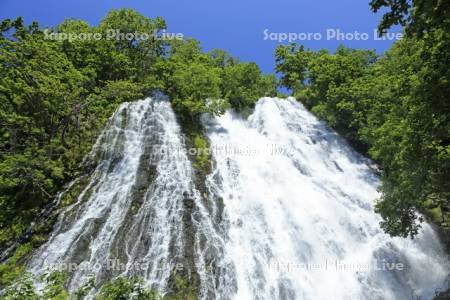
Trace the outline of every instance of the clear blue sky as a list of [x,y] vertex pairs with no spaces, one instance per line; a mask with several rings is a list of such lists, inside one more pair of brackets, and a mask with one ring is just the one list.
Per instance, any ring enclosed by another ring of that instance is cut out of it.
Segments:
[[[23,16],[27,23],[35,20],[45,27],[52,27],[67,18],[84,19],[94,26],[113,8],[132,8],[149,17],[161,16],[166,20],[169,32],[180,32],[187,36],[200,40],[205,50],[220,48],[230,52],[244,61],[256,61],[265,72],[273,72],[274,62],[273,53],[275,48],[279,43],[272,40],[264,40],[264,30],[267,29],[269,33],[281,32],[304,33],[322,33],[322,40],[301,41],[306,47],[314,49],[327,48],[333,52],[340,43],[355,48],[374,49],[380,54],[390,47],[392,41],[378,41],[373,39],[373,31],[382,15],[370,12],[369,0],[342,0],[338,1],[328,0],[221,0],[132,0],[124,1],[102,0],[80,0],[74,1],[50,0],[33,1],[10,0],[0,0],[0,19]],[[365,32],[369,34],[369,40],[338,41],[326,39],[326,29],[339,29],[343,32]]]

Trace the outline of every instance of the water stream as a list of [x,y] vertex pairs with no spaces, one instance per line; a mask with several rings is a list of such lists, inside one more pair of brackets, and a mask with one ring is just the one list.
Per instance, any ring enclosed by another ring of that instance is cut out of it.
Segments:
[[247,119],[231,111],[218,118],[204,118],[204,124],[210,141],[214,166],[202,189],[197,185],[192,164],[188,157],[182,133],[168,100],[148,99],[122,104],[113,115],[86,160],[94,166],[76,202],[62,210],[50,240],[37,251],[29,266],[30,272],[41,273],[56,266],[70,268],[69,288],[73,292],[94,274],[98,285],[117,276],[142,276],[148,286],[164,294],[170,289],[171,275],[175,269],[196,281],[201,299],[409,299],[416,295],[430,300],[436,288],[443,283],[448,273],[448,263],[438,237],[429,225],[425,224],[421,233],[415,240],[390,238],[379,229],[379,218],[373,211],[374,200],[378,198],[378,179],[368,160],[356,153],[338,136],[293,99],[262,98]]

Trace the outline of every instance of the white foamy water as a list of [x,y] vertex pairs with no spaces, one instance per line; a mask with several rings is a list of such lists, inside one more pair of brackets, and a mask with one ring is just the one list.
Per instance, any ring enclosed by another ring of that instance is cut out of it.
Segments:
[[[39,249],[29,264],[29,271],[38,274],[47,270],[72,268],[69,279],[69,289],[75,292],[91,275],[95,275],[98,286],[107,280],[120,276],[142,276],[148,286],[162,294],[167,293],[169,278],[175,269],[182,269],[187,273],[196,271],[197,264],[201,268],[203,258],[199,253],[206,247],[200,245],[200,236],[203,242],[208,240],[211,223],[207,216],[199,193],[194,187],[192,179],[192,167],[187,157],[179,127],[169,101],[148,99],[129,103],[123,103],[114,114],[86,160],[94,162],[95,168],[76,203],[64,209],[60,216],[50,240]],[[203,274],[204,283],[207,276]]]
[[258,102],[254,111],[247,119],[229,112],[219,118],[205,119],[206,132],[210,139],[215,163],[205,183],[199,182],[188,158],[182,134],[169,101],[148,99],[122,104],[114,114],[86,160],[86,164],[94,166],[76,202],[62,211],[50,240],[37,251],[29,264],[29,271],[38,274],[54,267],[76,265],[69,275],[69,289],[73,292],[93,274],[99,287],[107,280],[120,276],[142,276],[149,287],[163,294],[169,291],[174,268],[182,268],[181,274],[198,283],[195,287],[200,299],[408,299],[415,295],[429,300],[448,275],[448,262],[436,235],[429,225],[424,224],[422,233],[414,240],[387,237],[379,228],[379,218],[373,211],[374,200],[378,198],[378,179],[366,161],[294,99],[263,98]]
[[293,99],[284,100],[264,97],[257,104],[254,112],[246,120],[235,114],[229,113],[208,122],[208,131],[217,166],[210,180],[211,189],[224,201],[224,256],[219,264],[228,272],[227,276],[220,276],[218,288],[219,298],[248,299],[411,299],[412,295],[430,299],[434,294],[435,288],[442,284],[448,273],[447,261],[437,237],[429,225],[424,224],[422,233],[413,241],[408,239],[390,238],[379,229],[380,218],[373,212],[374,200],[380,196],[377,192],[378,179],[365,160],[351,149],[333,132]]

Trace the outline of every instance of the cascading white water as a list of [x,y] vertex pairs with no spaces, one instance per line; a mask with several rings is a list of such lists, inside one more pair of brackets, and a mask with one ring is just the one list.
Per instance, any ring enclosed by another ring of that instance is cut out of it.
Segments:
[[[229,112],[221,117],[204,120],[211,143],[215,164],[205,183],[200,183],[189,161],[180,128],[168,101],[147,99],[121,105],[112,117],[85,162],[95,167],[90,174],[72,184],[69,189],[80,185],[82,191],[76,202],[63,210],[50,240],[39,249],[29,264],[29,271],[38,274],[54,267],[71,267],[69,287],[72,292],[82,285],[91,274],[95,275],[98,287],[107,280],[119,276],[142,276],[150,287],[162,293],[168,292],[174,267],[197,283],[200,299],[408,299],[417,294],[429,299],[448,272],[448,266],[437,237],[429,225],[425,224],[422,232],[415,241],[389,238],[378,227],[379,218],[373,211],[373,201],[379,196],[376,190],[378,180],[367,161],[350,149],[339,137],[292,99],[287,100],[264,98],[257,103],[254,113],[247,118]],[[400,263],[404,270],[379,270],[393,267],[393,263]]]
[[223,222],[224,232],[224,254],[217,265],[223,268],[217,287],[218,299],[408,299],[418,296],[429,300],[434,294],[435,288],[443,283],[448,273],[448,263],[437,237],[429,225],[424,224],[422,233],[414,240],[395,238],[390,238],[379,230],[379,218],[373,211],[373,202],[379,195],[376,190],[378,183],[377,177],[369,167],[368,162],[352,150],[333,132],[293,99],[263,98],[257,103],[254,113],[246,119],[229,112],[223,116],[206,122],[216,167],[208,182],[211,192],[224,202]]
[[[34,273],[41,273],[47,270],[59,269],[70,270],[70,282],[69,287],[72,292],[81,286],[91,275],[95,275],[98,284],[117,276],[141,276],[151,288],[162,293],[166,292],[171,271],[184,269],[190,272],[196,272],[195,267],[201,268],[202,258],[192,258],[196,252],[204,251],[205,247],[200,247],[200,239],[207,240],[210,224],[199,193],[194,187],[192,179],[192,168],[187,156],[178,124],[168,101],[147,99],[131,103],[122,103],[99,138],[87,160],[93,162],[96,166],[76,203],[66,208],[61,214],[51,239],[34,255],[33,259],[29,264],[29,270]],[[193,222],[194,217],[199,221]]]

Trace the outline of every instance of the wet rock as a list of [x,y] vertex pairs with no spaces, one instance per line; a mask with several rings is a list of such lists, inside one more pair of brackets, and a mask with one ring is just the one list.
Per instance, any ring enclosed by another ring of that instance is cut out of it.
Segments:
[[336,168],[339,172],[343,172],[343,170],[336,161],[333,161],[334,164]]
[[193,209],[195,204],[193,199],[187,198],[186,198],[182,201],[184,202],[184,206],[189,210],[192,210]]

